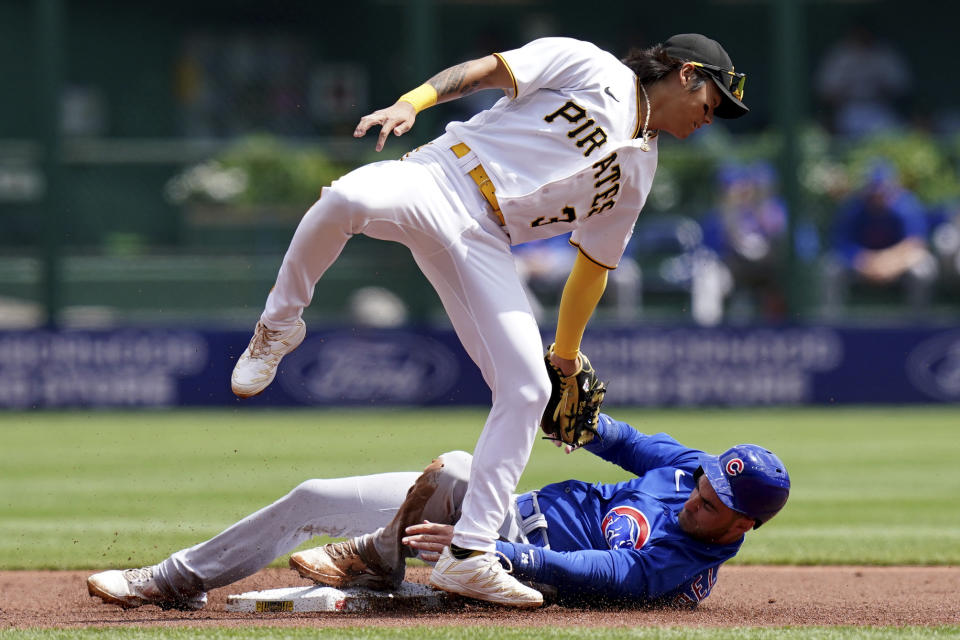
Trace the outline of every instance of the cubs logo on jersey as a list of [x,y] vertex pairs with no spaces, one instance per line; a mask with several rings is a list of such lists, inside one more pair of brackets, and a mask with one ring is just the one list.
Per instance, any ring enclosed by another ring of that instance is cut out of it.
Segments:
[[611,509],[605,516],[601,525],[606,542],[611,549],[624,548],[640,549],[647,541],[650,534],[650,525],[645,515],[637,509],[627,506],[619,506]]

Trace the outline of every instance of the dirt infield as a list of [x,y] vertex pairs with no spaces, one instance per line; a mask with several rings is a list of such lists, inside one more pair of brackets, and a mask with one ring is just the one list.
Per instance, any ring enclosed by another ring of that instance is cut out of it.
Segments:
[[[960,607],[957,596],[960,585],[960,567],[733,567],[722,568],[712,595],[695,611],[658,610],[596,611],[551,606],[532,611],[517,611],[482,605],[466,605],[439,613],[408,612],[366,613],[241,614],[224,611],[228,594],[279,587],[309,585],[289,570],[268,569],[235,584],[212,592],[206,610],[195,612],[164,611],[152,605],[126,611],[88,596],[84,580],[90,572],[0,572],[0,628],[111,626],[187,626],[206,627],[260,624],[274,626],[402,626],[437,625],[651,626],[664,625],[705,626],[856,625],[919,625],[960,624]],[[410,568],[407,579],[424,583],[428,575],[426,568]]]

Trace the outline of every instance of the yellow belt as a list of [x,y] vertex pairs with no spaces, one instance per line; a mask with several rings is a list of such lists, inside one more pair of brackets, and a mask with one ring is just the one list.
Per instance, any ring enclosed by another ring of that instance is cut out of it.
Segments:
[[[495,215],[501,226],[505,226],[505,222],[498,202],[495,195],[495,188],[481,164],[479,164],[467,173],[474,180],[483,196],[491,206]],[[463,157],[470,152],[470,148],[464,143],[458,143],[450,148],[459,159]]]

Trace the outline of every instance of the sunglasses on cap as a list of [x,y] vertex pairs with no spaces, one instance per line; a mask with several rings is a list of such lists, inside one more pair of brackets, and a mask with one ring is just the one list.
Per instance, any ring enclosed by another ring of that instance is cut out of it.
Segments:
[[705,71],[725,84],[730,93],[738,100],[743,100],[744,88],[746,78],[746,74],[733,71],[718,66],[700,62],[690,61],[690,64],[704,69]]

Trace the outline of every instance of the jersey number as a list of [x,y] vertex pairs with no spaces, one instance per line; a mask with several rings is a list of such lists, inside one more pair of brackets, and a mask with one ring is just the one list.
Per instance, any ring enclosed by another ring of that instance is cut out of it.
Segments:
[[573,222],[576,218],[576,213],[574,207],[566,206],[562,209],[563,217],[552,217],[548,219],[544,217],[539,217],[531,222],[531,227],[537,227],[559,222]]
[[687,473],[680,469],[675,469],[675,477],[676,489],[679,493],[680,489],[680,479]]

